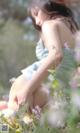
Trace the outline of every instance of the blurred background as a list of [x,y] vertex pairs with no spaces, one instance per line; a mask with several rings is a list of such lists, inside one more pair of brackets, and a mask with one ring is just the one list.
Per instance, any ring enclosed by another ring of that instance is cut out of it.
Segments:
[[[35,53],[36,37],[37,36],[34,28],[32,25],[32,23],[27,14],[27,10],[28,2],[30,0],[0,0],[0,94],[1,94],[5,92],[5,95],[7,91],[8,91],[11,85],[9,81],[12,77],[18,77],[16,76],[20,75],[20,70],[26,67],[32,63],[33,63],[36,58],[35,55]],[[71,9],[73,10],[74,14],[74,15],[79,26],[80,26],[80,0],[69,0],[68,3]]]

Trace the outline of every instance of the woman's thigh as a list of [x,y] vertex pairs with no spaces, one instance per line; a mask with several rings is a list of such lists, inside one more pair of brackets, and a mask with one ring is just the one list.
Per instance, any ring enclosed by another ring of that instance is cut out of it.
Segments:
[[28,85],[26,84],[30,81],[28,80],[22,75],[20,75],[20,76],[16,78],[10,89],[9,95],[9,99],[11,99],[11,97],[17,93],[19,93],[17,92],[23,89],[25,85]]
[[[29,104],[30,108],[33,108],[38,105],[40,107],[42,107],[48,102],[49,98],[49,90],[47,86],[43,84],[42,84],[37,88],[36,88],[34,92],[31,94],[29,98],[26,102]],[[16,93],[20,92],[18,91],[24,88],[24,86],[28,84],[29,83],[29,79],[28,81],[23,75],[21,75],[17,78],[16,79],[12,86],[10,90],[9,97],[9,102],[12,101],[13,101],[14,94],[15,96],[16,94]]]
[[47,103],[49,100],[50,95],[48,87],[45,85],[41,84],[39,88],[37,88],[35,92],[32,94],[31,98],[29,98],[30,109],[31,108],[35,108],[35,106],[38,106],[42,108],[46,103],[47,105]]

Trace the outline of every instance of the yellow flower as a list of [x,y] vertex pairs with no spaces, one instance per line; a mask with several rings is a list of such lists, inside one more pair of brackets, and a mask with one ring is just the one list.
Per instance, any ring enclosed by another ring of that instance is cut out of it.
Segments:
[[16,133],[21,133],[21,131],[22,130],[18,129],[17,128]]

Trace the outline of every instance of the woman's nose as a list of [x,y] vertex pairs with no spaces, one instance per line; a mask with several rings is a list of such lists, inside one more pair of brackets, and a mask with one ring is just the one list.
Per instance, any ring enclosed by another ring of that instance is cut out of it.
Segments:
[[42,26],[41,25],[41,23],[39,19],[36,19],[36,25]]

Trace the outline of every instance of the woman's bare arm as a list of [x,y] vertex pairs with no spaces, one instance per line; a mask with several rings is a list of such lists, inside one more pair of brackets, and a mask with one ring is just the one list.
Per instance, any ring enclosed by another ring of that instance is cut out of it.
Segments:
[[53,68],[59,64],[62,58],[62,46],[61,46],[62,44],[59,31],[58,26],[58,24],[54,24],[50,25],[49,22],[45,22],[47,23],[43,24],[42,31],[43,37],[45,42],[45,46],[48,48],[49,52],[48,56],[42,61],[42,64],[33,76],[30,82],[29,81],[29,85],[28,83],[26,89],[27,90],[31,93],[35,91],[36,87],[37,89],[38,87],[42,81],[46,78],[47,75],[48,77],[48,69]]

